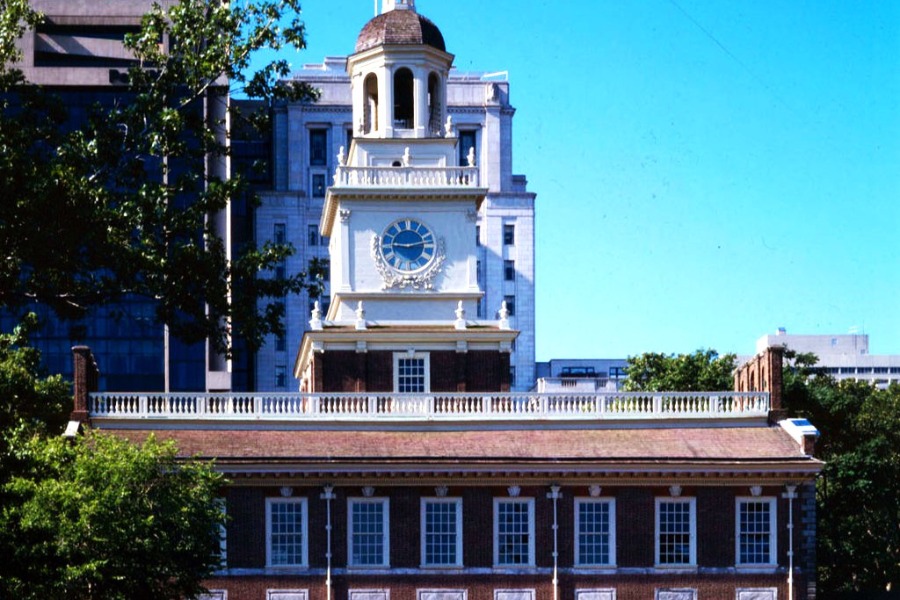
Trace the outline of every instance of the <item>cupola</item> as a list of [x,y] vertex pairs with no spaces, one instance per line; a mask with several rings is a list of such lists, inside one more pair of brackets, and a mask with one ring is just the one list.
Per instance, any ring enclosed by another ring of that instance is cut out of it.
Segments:
[[439,29],[432,21],[417,13],[414,0],[383,0],[382,13],[370,20],[362,29],[357,39],[355,53],[349,57],[347,67],[352,81],[354,133],[357,137],[384,138],[425,138],[446,136],[446,85],[453,56],[447,53],[443,37]]

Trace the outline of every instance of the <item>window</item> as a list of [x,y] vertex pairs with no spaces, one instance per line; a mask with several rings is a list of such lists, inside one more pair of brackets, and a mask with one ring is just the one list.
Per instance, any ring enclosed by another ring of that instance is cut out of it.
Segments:
[[348,506],[348,531],[349,565],[357,567],[381,567],[388,566],[389,531],[388,526],[388,498],[362,498],[354,499],[350,498]]
[[287,384],[287,375],[286,366],[282,365],[276,365],[275,368],[275,388],[286,388]]
[[736,505],[736,552],[738,565],[773,565],[777,563],[776,544],[776,516],[775,499],[771,498],[751,497],[753,498],[738,498]]
[[308,246],[312,247],[320,245],[320,239],[318,225],[314,224],[308,224]]
[[410,129],[414,127],[414,80],[412,72],[407,68],[399,68],[394,75],[394,91],[393,95],[394,103],[394,127],[401,129]]
[[327,129],[311,129],[309,135],[309,164],[312,166],[327,166]]
[[284,280],[286,276],[286,260],[280,260],[275,267],[275,280]]
[[503,224],[503,245],[515,245],[515,224]]
[[509,281],[515,281],[515,264],[513,260],[504,260],[504,280]]
[[312,176],[312,197],[317,198],[321,198],[325,196],[326,188],[326,176],[322,173],[314,173]]
[[430,391],[429,355],[425,354],[394,353],[394,391],[402,393],[420,393]]
[[512,295],[505,295],[504,300],[508,314],[511,317],[515,315],[515,297]]
[[476,225],[475,232],[475,236],[476,246],[480,247],[481,245],[481,227],[478,225]]
[[267,558],[267,566],[307,566],[307,507],[305,498],[267,498],[266,505]]
[[695,514],[695,500],[691,498],[656,498],[656,565],[661,566],[693,566],[696,562]]
[[516,383],[516,367],[513,365],[511,365],[509,370],[510,378],[510,385],[515,387]]
[[476,262],[476,279],[479,283],[479,286],[482,280],[483,276],[483,270],[482,261],[478,260]]
[[612,366],[609,370],[609,377],[615,379],[621,379],[626,377],[626,367]]
[[219,525],[219,536],[220,540],[219,549],[219,566],[223,569],[227,568],[227,530],[226,526],[227,516],[227,502],[225,497],[217,497],[214,502],[221,515],[221,519]]
[[615,499],[610,499],[590,498],[592,499],[577,499],[575,507],[575,564],[579,566],[611,566],[615,564]]
[[421,532],[422,566],[462,566],[462,500],[458,498],[422,498],[421,503]]
[[460,131],[458,133],[459,145],[458,143],[459,153],[458,161],[459,166],[468,166],[468,156],[470,149],[474,150],[477,155],[476,140],[476,131],[472,130]]
[[524,499],[505,499],[495,498],[494,503],[494,563],[498,566],[534,566],[534,500],[530,498]]
[[282,244],[286,243],[286,225],[283,223],[274,223],[273,237],[274,243],[278,244]]
[[280,334],[276,336],[276,351],[282,352],[286,351],[286,338],[284,334]]

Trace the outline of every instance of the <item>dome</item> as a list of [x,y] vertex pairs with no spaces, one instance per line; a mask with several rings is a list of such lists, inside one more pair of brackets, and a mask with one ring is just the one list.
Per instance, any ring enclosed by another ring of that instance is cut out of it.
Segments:
[[392,10],[374,17],[363,28],[358,37],[355,48],[356,53],[362,52],[381,45],[428,45],[441,51],[446,52],[443,36],[437,26],[430,20],[418,14],[413,10]]

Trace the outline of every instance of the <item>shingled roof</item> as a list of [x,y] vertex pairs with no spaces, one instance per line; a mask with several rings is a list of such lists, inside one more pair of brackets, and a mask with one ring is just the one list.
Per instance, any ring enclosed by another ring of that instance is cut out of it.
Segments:
[[362,52],[381,45],[428,45],[441,51],[446,52],[444,39],[439,29],[433,22],[411,10],[393,10],[375,17],[364,26],[358,37],[355,48],[356,53]]

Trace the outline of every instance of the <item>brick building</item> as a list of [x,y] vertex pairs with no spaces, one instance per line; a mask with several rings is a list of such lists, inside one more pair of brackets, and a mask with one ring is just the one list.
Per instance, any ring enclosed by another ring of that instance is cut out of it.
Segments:
[[[158,394],[93,392],[90,352],[76,348],[76,407],[70,432],[82,424],[138,441],[150,435],[176,441],[182,455],[212,458],[231,481],[221,494],[229,519],[223,536],[222,569],[208,583],[210,598],[234,600],[669,600],[708,599],[767,600],[814,597],[815,477],[823,465],[812,456],[816,432],[809,424],[781,418],[771,368],[751,391],[710,393],[516,392],[511,384],[510,357],[518,333],[503,305],[494,319],[481,317],[476,231],[479,211],[490,192],[474,159],[457,165],[461,138],[447,118],[446,89],[452,61],[434,24],[417,14],[413,0],[396,0],[362,30],[365,42],[348,60],[353,106],[352,122],[363,126],[336,160],[333,185],[326,190],[319,230],[330,239],[331,297],[327,312],[314,305],[292,369],[301,384],[299,393]],[[760,378],[760,369],[737,377],[743,382]]]

